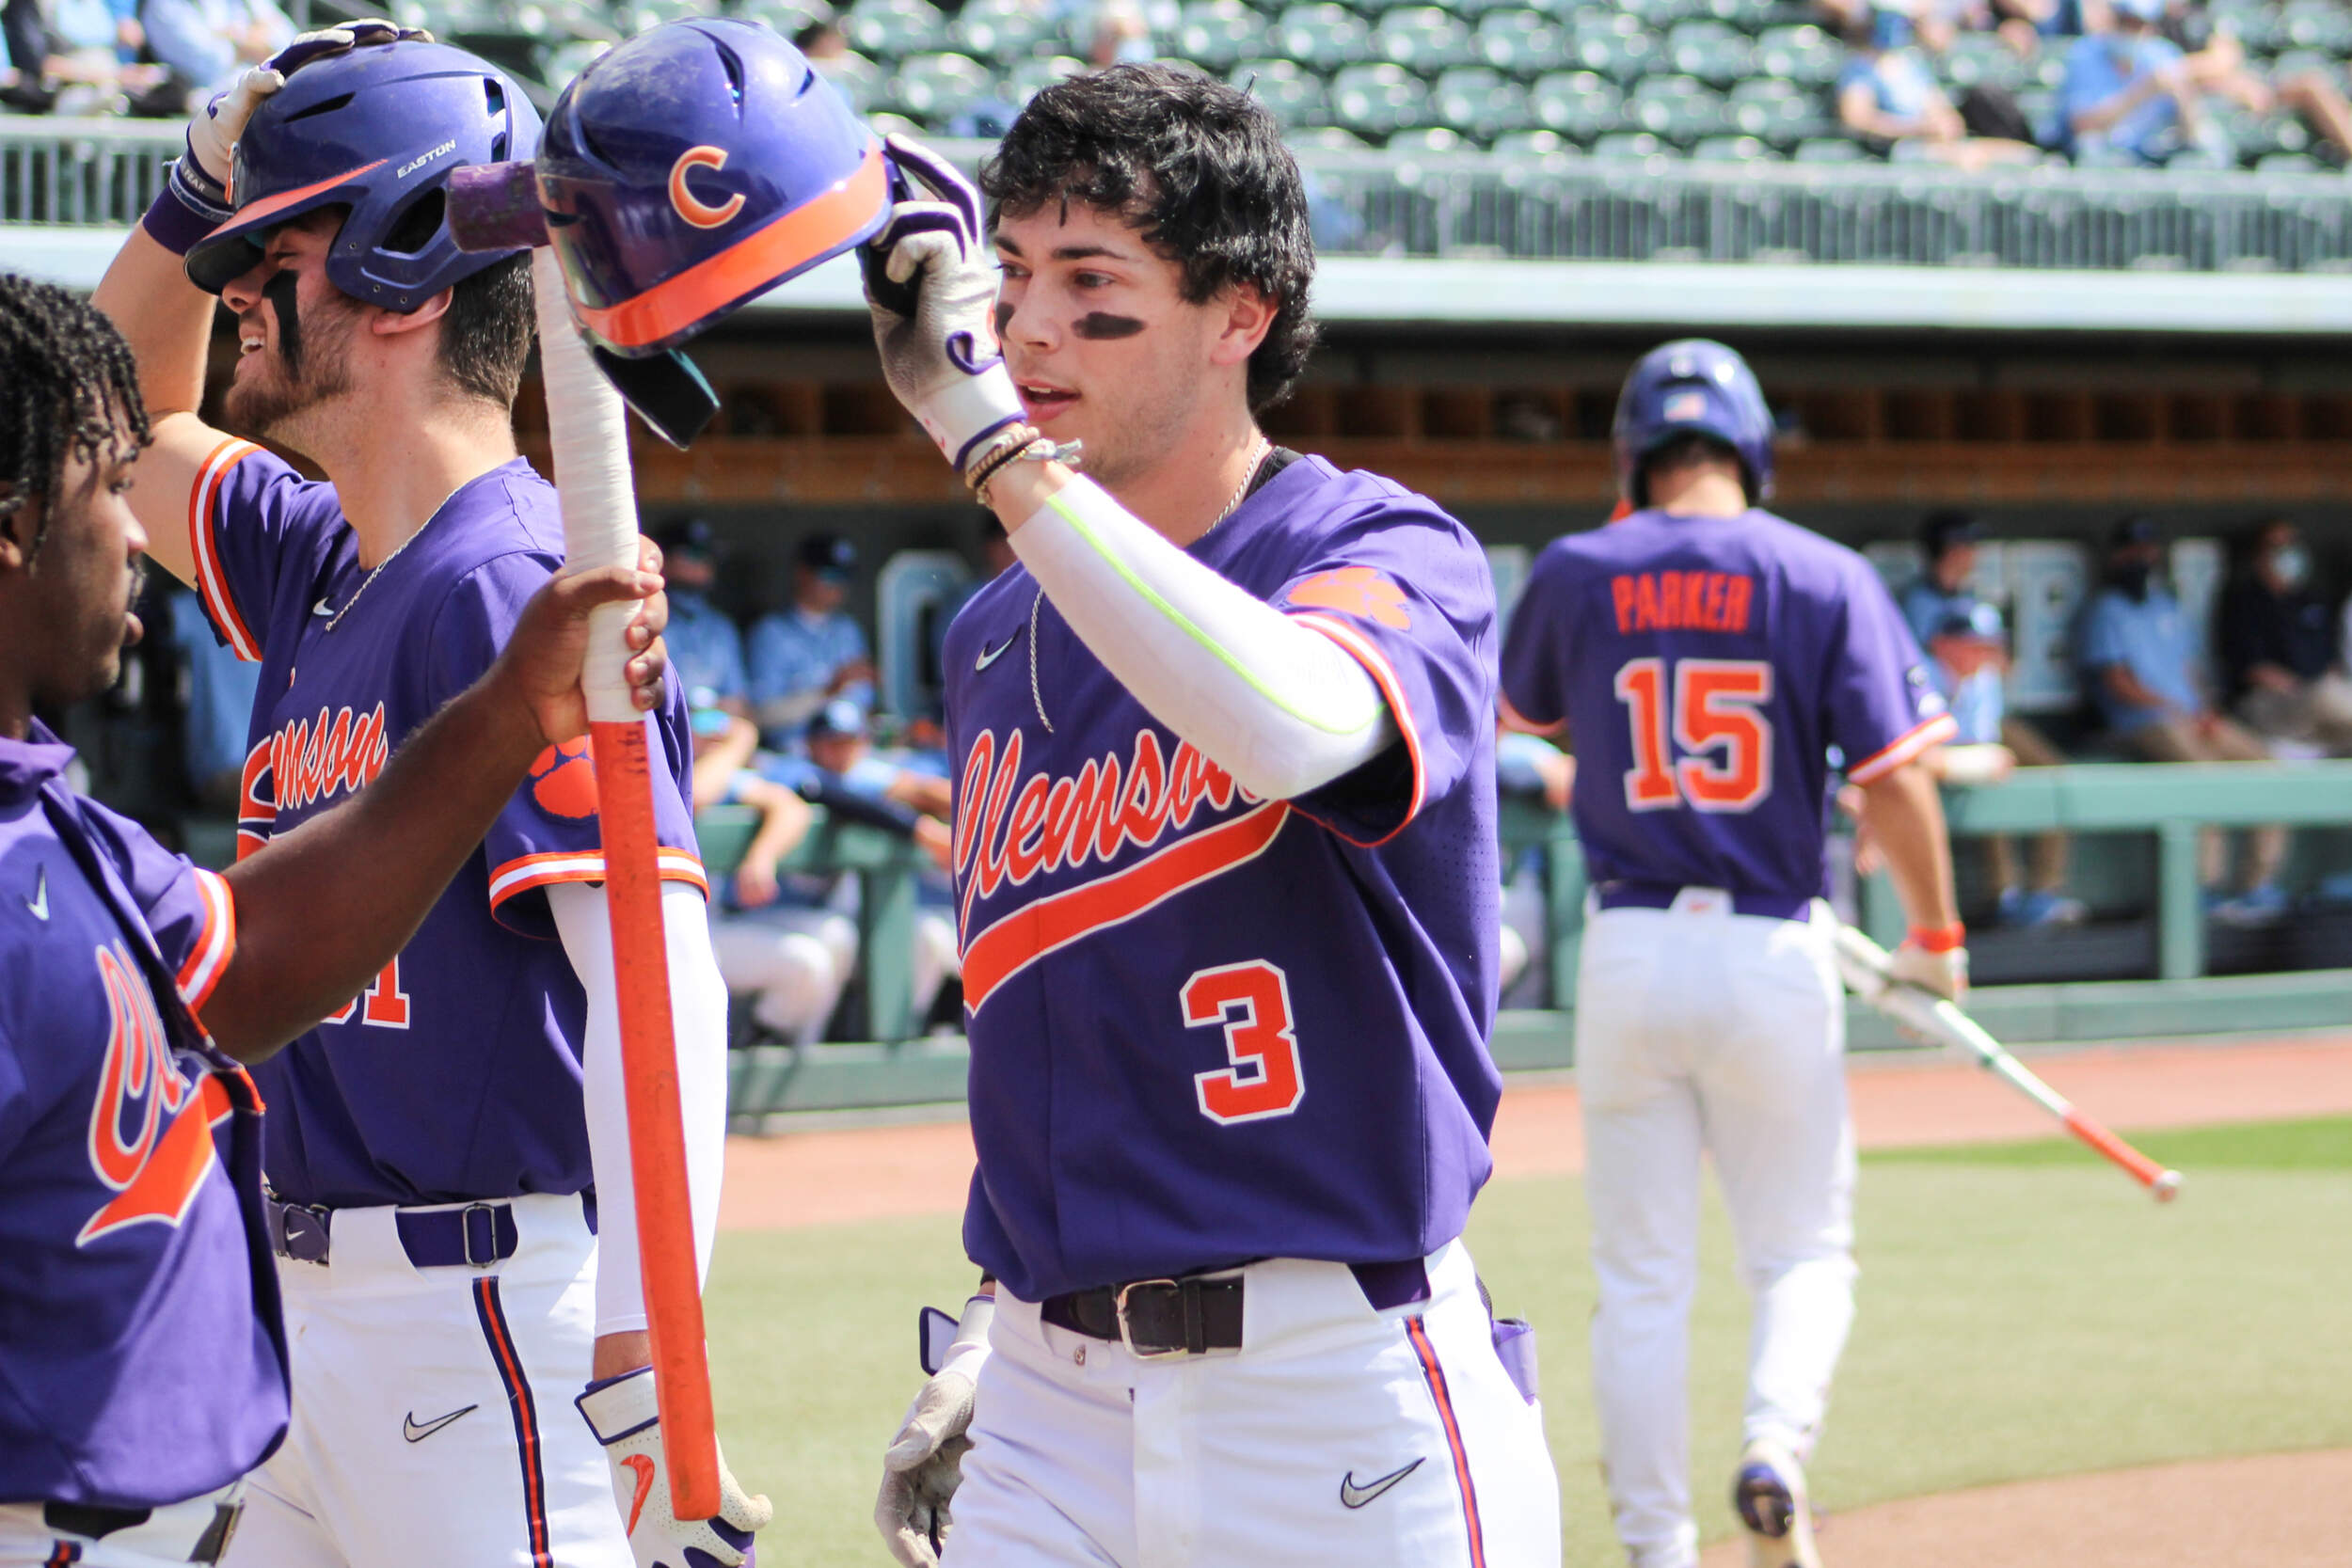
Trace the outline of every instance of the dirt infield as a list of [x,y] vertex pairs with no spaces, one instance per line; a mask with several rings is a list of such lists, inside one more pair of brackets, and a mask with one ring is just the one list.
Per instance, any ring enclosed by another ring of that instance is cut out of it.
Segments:
[[[2125,1131],[2352,1112],[2352,1038],[2250,1043],[2110,1047],[2033,1055],[2034,1069],[2096,1117]],[[723,1228],[769,1229],[961,1211],[975,1163],[968,1126],[960,1121],[818,1131],[730,1139],[721,1222]],[[1858,1138],[1865,1148],[2007,1140],[2053,1135],[2057,1130],[2045,1115],[1982,1069],[1941,1055],[1902,1054],[1856,1057],[1849,1075]],[[1492,1140],[1500,1177],[1576,1174],[1584,1159],[1578,1102],[1573,1084],[1514,1085],[1505,1094]]]
[[[1990,1568],[2209,1568],[2226,1564],[2262,1564],[2265,1568],[2333,1568],[2345,1560],[2342,1500],[2352,1496],[2352,1449],[2211,1460],[2028,1481],[1901,1500],[1836,1515],[1820,1532],[1820,1555],[1836,1568],[1904,1568],[1947,1563]],[[1702,1568],[1741,1568],[1747,1561],[1745,1544],[1734,1540],[1708,1548]]]

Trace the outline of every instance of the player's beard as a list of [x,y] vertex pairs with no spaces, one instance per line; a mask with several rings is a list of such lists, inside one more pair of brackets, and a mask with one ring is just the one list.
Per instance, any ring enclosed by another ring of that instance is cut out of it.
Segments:
[[278,323],[277,350],[262,374],[231,383],[224,406],[229,424],[242,433],[298,445],[295,422],[305,413],[351,389],[347,336],[359,312],[335,292],[310,310],[306,324],[296,308],[296,277],[292,271],[279,271],[261,290]]
[[1085,437],[1085,471],[1105,488],[1116,492],[1121,484],[1152,471],[1168,461],[1192,425],[1205,378],[1198,362],[1173,355],[1168,362],[1150,367],[1146,372],[1121,378],[1121,386],[1131,393],[1118,407],[1105,409],[1102,428]]

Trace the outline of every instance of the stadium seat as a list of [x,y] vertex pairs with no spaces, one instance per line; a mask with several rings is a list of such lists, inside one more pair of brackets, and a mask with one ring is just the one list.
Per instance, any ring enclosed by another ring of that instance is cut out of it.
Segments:
[[1618,88],[1592,71],[1556,72],[1540,78],[1531,88],[1529,98],[1531,113],[1538,124],[1581,144],[1617,127],[1621,121],[1622,100]]
[[2265,174],[2289,173],[2321,173],[2329,172],[2319,161],[2306,153],[2296,152],[2274,152],[2262,156],[2254,166],[2258,172]]
[[1327,2],[1295,6],[1281,12],[1269,41],[1279,53],[1320,71],[1330,71],[1338,67],[1365,60],[1370,55],[1370,30],[1364,22],[1344,8]]
[[1591,155],[1595,160],[1612,162],[1641,162],[1674,159],[1677,155],[1674,149],[1654,135],[1646,132],[1618,132],[1600,136],[1592,144]]
[[946,40],[946,22],[939,10],[925,0],[863,0],[838,20],[853,49],[878,59],[895,59],[942,49]]
[[1705,0],[1621,0],[1623,12],[1636,20],[1651,33],[1662,33],[1677,23],[1702,15]]
[[2209,8],[2210,19],[2217,27],[2225,27],[2235,35],[2249,50],[2263,54],[2274,54],[2290,44],[2280,8],[2269,0],[2214,0]]
[[1391,136],[1385,145],[1384,150],[1391,152],[1414,152],[1428,154],[1472,150],[1471,144],[1454,131],[1442,125],[1400,132]]
[[1576,156],[1581,150],[1558,133],[1549,129],[1537,128],[1506,133],[1497,137],[1491,150],[1499,155],[1544,158]]
[[787,38],[812,23],[833,20],[836,8],[821,0],[742,0],[732,13],[742,20],[763,24]]
[[879,95],[879,102],[885,107],[936,127],[982,99],[999,96],[993,75],[975,59],[961,54],[943,53],[908,56]]
[[1265,58],[1239,62],[1229,74],[1228,82],[1255,95],[1285,126],[1313,126],[1327,123],[1328,110],[1324,84],[1318,75],[1292,59]]
[[1265,17],[1239,0],[1194,0],[1183,9],[1175,38],[1177,54],[1214,71],[1228,71],[1240,60],[1266,53],[1268,29]]
[[1982,84],[2014,92],[2026,84],[2029,67],[1999,36],[1991,33],[1960,33],[1937,63],[1941,76],[1950,87],[1963,90]]
[[2280,41],[2297,48],[2317,49],[2339,56],[2352,52],[2352,12],[2347,12],[2338,0],[2286,0],[2279,14]]
[[1589,12],[1579,13],[1571,24],[1570,56],[1573,64],[1623,84],[1645,73],[1655,51],[1654,40],[1638,20],[1627,14]]
[[1666,140],[1686,147],[1705,137],[1724,134],[1729,124],[1723,98],[1703,84],[1689,76],[1651,76],[1637,82],[1624,107],[1626,120]]
[[1384,62],[1347,66],[1333,75],[1327,93],[1333,118],[1340,125],[1371,138],[1384,138],[1397,131],[1424,124],[1429,91],[1421,78],[1397,64]]
[[1843,62],[1843,49],[1822,28],[1808,24],[1770,28],[1758,37],[1755,54],[1756,68],[1760,74],[1784,79],[1803,86],[1822,87],[1834,82]]
[[1016,108],[1024,107],[1039,92],[1059,81],[1084,73],[1088,67],[1084,61],[1070,55],[1040,55],[1014,62],[1006,72],[1001,85],[1002,95]]
[[1007,60],[1025,55],[1052,30],[1044,13],[1026,0],[968,0],[948,28],[950,40],[956,49],[978,58]]
[[1528,128],[1534,123],[1526,89],[1487,67],[1469,67],[1449,71],[1439,77],[1432,92],[1431,108],[1438,122],[1485,144],[1506,133]]
[[1794,150],[1792,160],[1797,163],[1810,165],[1847,165],[1871,161],[1869,153],[1860,143],[1846,137],[1831,136],[1811,138],[1800,143]]
[[1667,69],[1723,88],[1754,74],[1753,44],[1725,23],[1711,18],[1678,23],[1667,36],[1663,54]]
[[1354,133],[1336,126],[1317,126],[1286,131],[1284,137],[1285,144],[1293,148],[1318,150],[1368,150],[1371,145]]
[[1762,139],[1751,135],[1729,135],[1705,138],[1692,146],[1690,156],[1696,163],[1753,163],[1780,161],[1780,154]]
[[876,61],[855,52],[849,52],[827,62],[826,76],[861,113],[868,110],[877,101],[887,73]]
[[2347,84],[2344,62],[2321,51],[2298,49],[2282,54],[2270,65],[2268,74],[2273,82],[2283,82],[2297,76],[2317,74],[2339,91],[2345,91]]
[[1447,10],[1434,6],[1416,6],[1389,11],[1381,17],[1374,31],[1374,50],[1382,58],[1414,71],[1424,73],[1466,63],[1473,57],[1469,29]]
[[1489,66],[1525,80],[1565,66],[1568,58],[1568,39],[1561,27],[1539,11],[1521,8],[1491,11],[1479,21],[1472,41],[1473,55]]
[[1778,78],[1756,77],[1735,85],[1728,96],[1725,112],[1731,129],[1740,134],[1756,136],[1784,150],[1809,136],[1828,134],[1834,127],[1816,96]]
[[541,80],[559,90],[612,45],[602,40],[578,40],[560,44],[547,51],[542,57],[539,73]]

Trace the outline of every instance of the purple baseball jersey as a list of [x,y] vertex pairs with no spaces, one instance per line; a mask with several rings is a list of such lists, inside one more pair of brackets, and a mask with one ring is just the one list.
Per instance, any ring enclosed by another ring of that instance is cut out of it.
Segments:
[[1646,510],[1549,545],[1533,567],[1502,652],[1502,694],[1516,722],[1572,735],[1579,768],[1571,812],[1593,881],[1661,889],[1700,886],[1800,901],[1824,893],[1823,809],[1830,747],[1841,750],[1853,782],[1870,783],[1953,733],[1913,636],[1876,573],[1858,553],[1759,510],[1734,517],[1678,517]]
[[[280,1197],[338,1207],[435,1203],[586,1191],[593,1182],[579,1067],[586,1002],[539,891],[555,882],[603,879],[594,770],[585,738],[548,751],[396,960],[344,1010],[255,1070],[269,1105],[265,1169]],[[240,855],[323,810],[374,777],[405,736],[487,670],[527,601],[563,561],[556,492],[518,458],[463,485],[371,581],[335,493],[247,442],[228,441],[205,463],[189,503],[197,585],[216,631],[239,655],[263,666],[242,785]],[[689,810],[691,746],[682,694],[673,678],[657,724],[655,787],[662,876],[705,888]]]
[[287,1429],[288,1391],[274,1267],[261,1214],[259,1099],[241,1068],[213,1048],[192,1018],[234,952],[234,910],[223,880],[162,849],[140,828],[68,791],[60,776],[72,752],[36,723],[29,741],[0,740],[0,1503],[56,1501],[120,1508],[159,1507],[225,1485],[264,1459]]
[[1305,457],[1283,468],[1189,553],[1340,644],[1375,677],[1397,720],[1403,742],[1344,778],[1295,800],[1259,800],[1154,720],[1089,652],[1019,567],[984,587],[954,622],[946,647],[948,751],[956,765],[956,887],[972,1060],[968,1099],[978,1162],[963,1232],[969,1254],[1023,1299],[1274,1255],[1366,1263],[1422,1257],[1457,1235],[1491,1164],[1486,1140],[1501,1087],[1485,1044],[1495,1006],[1498,895],[1494,780],[1494,596],[1483,554],[1466,531],[1429,501],[1381,479]]

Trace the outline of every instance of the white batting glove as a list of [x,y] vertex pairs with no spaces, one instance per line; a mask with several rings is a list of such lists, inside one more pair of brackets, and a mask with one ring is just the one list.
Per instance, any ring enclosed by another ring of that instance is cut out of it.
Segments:
[[191,206],[216,208],[223,222],[230,215],[227,192],[234,146],[260,103],[282,87],[287,76],[305,64],[357,48],[407,40],[432,40],[430,32],[401,27],[386,19],[368,19],[300,34],[270,59],[247,69],[230,88],[215,96],[192,119],[186,137],[187,155],[174,166],[173,183]]
[[885,377],[892,390],[961,474],[984,437],[1025,419],[1025,412],[1003,359],[993,319],[999,275],[983,243],[980,194],[947,161],[895,133],[884,143],[896,167],[918,187],[918,195],[896,202],[883,228],[861,253],[867,300]]
[[648,1368],[590,1385],[575,1402],[608,1456],[617,1502],[637,1568],[740,1568],[755,1561],[754,1533],[771,1522],[774,1512],[766,1496],[747,1496],[721,1458],[721,1511],[712,1519],[682,1522],[675,1518],[660,1431],[654,1372]]
[[876,1504],[875,1522],[894,1559],[905,1568],[935,1568],[951,1528],[950,1500],[961,1481],[961,1459],[972,1445],[967,1433],[973,1416],[978,1370],[988,1355],[988,1332],[995,1305],[993,1296],[976,1295],[968,1301],[955,1339],[940,1368],[918,1393],[884,1457],[885,1472]]
[[1920,944],[1915,937],[1907,939],[1890,957],[1887,973],[1890,982],[1911,985],[1940,998],[1957,1003],[1965,993],[1968,982],[1968,957],[1964,946],[1953,945],[1937,952]]

